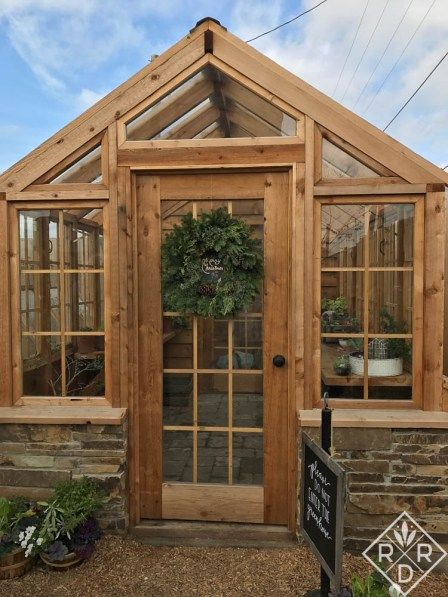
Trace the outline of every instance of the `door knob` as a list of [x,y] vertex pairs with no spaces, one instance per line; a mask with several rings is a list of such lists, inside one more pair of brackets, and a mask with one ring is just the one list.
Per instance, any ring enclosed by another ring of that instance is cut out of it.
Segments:
[[283,367],[285,364],[286,360],[284,356],[282,355],[275,355],[273,358],[273,362],[274,366],[279,367]]

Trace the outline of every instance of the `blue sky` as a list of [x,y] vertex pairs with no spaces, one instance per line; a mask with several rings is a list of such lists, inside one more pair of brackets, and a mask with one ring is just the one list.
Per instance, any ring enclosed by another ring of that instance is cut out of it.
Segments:
[[[235,34],[248,39],[314,5],[319,0],[239,0],[215,2],[207,0],[15,0],[0,0],[0,72],[2,83],[0,98],[0,172],[23,156],[147,63],[151,55],[160,53],[178,40],[201,18],[208,15],[216,17]],[[334,97],[351,110],[398,25],[403,20],[355,109],[361,115],[381,128],[385,125],[447,50],[448,30],[448,13],[446,0],[370,0],[354,46]],[[325,93],[332,94],[368,0],[328,0],[325,4],[303,18],[255,42],[254,46]],[[448,58],[414,100],[387,132],[440,166],[448,165]],[[374,97],[377,89],[430,7],[431,9],[394,72],[368,110],[367,106]]]

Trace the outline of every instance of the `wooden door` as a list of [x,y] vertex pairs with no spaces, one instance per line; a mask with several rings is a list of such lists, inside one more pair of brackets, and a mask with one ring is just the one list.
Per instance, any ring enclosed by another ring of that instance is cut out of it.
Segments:
[[[285,172],[268,173],[234,173],[139,175],[137,179],[138,380],[140,518],[226,521],[279,524],[288,524],[288,361],[281,368],[273,364],[274,355],[288,356],[289,203],[289,174]],[[186,213],[197,214],[221,207],[250,223],[256,236],[263,240],[264,262],[264,279],[260,294],[249,309],[232,320],[190,317],[163,310],[161,295],[161,244],[163,238]]]

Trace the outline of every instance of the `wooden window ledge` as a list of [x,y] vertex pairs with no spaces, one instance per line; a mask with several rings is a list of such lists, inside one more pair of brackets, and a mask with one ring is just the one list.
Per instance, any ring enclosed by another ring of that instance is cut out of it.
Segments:
[[126,416],[126,408],[115,408],[107,406],[89,406],[85,407],[69,406],[46,406],[42,405],[26,406],[0,407],[0,424],[77,424],[108,425],[121,425]]
[[[438,412],[424,411],[412,409],[407,410],[353,409],[333,409],[333,413],[332,422],[334,427],[359,427],[382,428],[448,428],[448,412]],[[298,414],[299,425],[303,427],[315,427],[320,426],[321,414],[321,409],[313,409],[311,410],[300,410]]]

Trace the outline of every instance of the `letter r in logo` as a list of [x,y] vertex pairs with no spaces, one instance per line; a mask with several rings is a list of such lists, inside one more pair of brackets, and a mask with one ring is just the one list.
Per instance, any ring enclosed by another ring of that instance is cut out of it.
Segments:
[[379,543],[378,548],[378,557],[380,562],[382,562],[384,558],[385,559],[392,563],[393,546],[389,543]]

